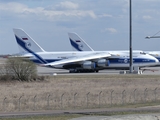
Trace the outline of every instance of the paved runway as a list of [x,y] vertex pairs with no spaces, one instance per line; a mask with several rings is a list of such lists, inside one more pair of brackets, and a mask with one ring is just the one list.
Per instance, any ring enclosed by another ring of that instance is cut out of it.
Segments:
[[69,70],[59,69],[50,68],[42,67],[38,66],[37,68],[38,72],[38,74],[51,75],[52,75],[56,73],[60,75],[75,75],[79,74],[84,75],[91,74],[89,75],[96,74],[119,74],[119,71],[117,70],[100,70],[99,73],[94,73],[96,72],[92,73],[69,73]]
[[[54,110],[36,111],[32,111],[26,112],[28,111],[20,112],[0,112],[0,118],[10,118],[15,117],[13,118],[32,116],[46,116],[64,115],[80,114],[86,116],[84,115],[89,115],[87,118],[85,117],[75,118],[71,120],[75,120],[107,120],[111,120],[109,119],[116,120],[149,120],[159,120],[160,116],[159,112],[160,110],[159,106],[157,107],[151,106],[147,108],[146,107],[142,107],[130,108],[131,107],[123,108],[109,108],[93,109],[89,109],[75,110],[77,109],[71,110]],[[107,114],[110,115],[108,114],[124,113],[122,112],[127,113],[131,113],[149,113],[147,114],[142,115],[144,114],[128,115],[119,115],[119,117],[115,116],[108,117]],[[90,116],[91,115],[95,115],[96,114],[105,115],[106,113],[106,116]],[[137,115],[138,116],[140,116],[136,119],[135,119]],[[158,119],[153,119],[153,118],[157,118]],[[155,111],[155,115],[154,113]]]
[[[54,75],[55,73],[61,75],[94,75],[98,74],[96,75],[103,74],[101,75],[110,74],[120,74],[120,70],[100,70],[99,73],[69,73],[69,72],[68,70],[58,69],[50,68],[42,67],[38,66],[37,68],[38,72],[38,74],[43,75]],[[146,67],[142,69],[144,70],[143,73],[145,75],[160,75],[160,67]]]

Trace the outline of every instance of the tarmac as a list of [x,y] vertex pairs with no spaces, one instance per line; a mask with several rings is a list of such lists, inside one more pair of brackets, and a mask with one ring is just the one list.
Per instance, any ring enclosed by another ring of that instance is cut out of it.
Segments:
[[[71,119],[72,120],[159,120],[160,118],[160,106],[148,106],[148,107],[130,108],[111,108],[95,109],[91,109],[73,110],[57,110],[39,111],[21,112],[8,112],[0,113],[0,118],[15,118],[33,116],[50,116],[63,115],[80,114],[85,116],[83,117],[82,117]],[[121,113],[119,114],[128,113],[127,115],[115,115],[109,116],[114,113],[115,114]],[[145,114],[138,114],[140,113],[147,113]],[[135,114],[130,114],[130,113],[134,113]],[[96,115],[97,113],[97,117]]]

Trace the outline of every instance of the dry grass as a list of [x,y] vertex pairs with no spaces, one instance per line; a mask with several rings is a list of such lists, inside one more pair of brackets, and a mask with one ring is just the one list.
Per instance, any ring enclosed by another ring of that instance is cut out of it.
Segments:
[[136,76],[138,75],[132,76],[121,76],[117,75],[111,76],[105,75],[107,76],[101,76],[98,75],[94,76],[56,76],[56,78],[53,77],[48,80],[49,81],[37,82],[8,82],[6,83],[4,82],[0,84],[1,96],[8,95],[15,95],[13,94],[20,95],[27,95],[44,94],[56,91],[62,92],[73,92],[84,91],[88,92],[91,91],[95,91],[99,90],[100,91],[104,89],[107,90],[107,89],[126,88],[147,88],[145,87],[152,88],[159,87],[160,81],[160,76]]
[[[62,108],[61,107],[61,98],[63,94],[63,107],[68,108],[73,108],[73,97],[77,92],[76,99],[76,106],[79,107],[83,104],[86,99],[86,95],[88,92],[90,97],[89,104],[90,105],[94,106],[91,102],[96,104],[97,106],[98,102],[98,95],[100,94],[101,95],[101,99],[100,101],[102,105],[108,103],[106,104],[110,104],[110,98],[105,96],[110,96],[112,90],[114,90],[113,103],[118,104],[122,103],[122,93],[125,89],[125,96],[129,95],[127,96],[129,97],[124,97],[126,102],[128,101],[133,102],[133,92],[136,88],[137,91],[141,91],[141,93],[135,93],[140,95],[139,99],[137,96],[137,101],[139,100],[143,100],[144,102],[144,93],[143,91],[147,88],[148,92],[150,89],[150,97],[148,94],[148,101],[152,96],[153,98],[155,88],[157,88],[157,93],[160,91],[160,76],[158,75],[117,75],[76,75],[72,76],[68,75],[59,75],[61,76],[51,77],[46,81],[28,82],[20,82],[16,81],[10,82],[1,82],[0,85],[0,102],[3,103],[1,109],[3,111],[9,111],[18,110],[18,100],[22,98],[21,109],[24,110],[28,110],[39,109],[41,108],[34,107],[36,108],[33,108],[34,104],[34,100],[36,100],[36,106],[42,106],[41,109],[45,109],[49,109],[48,108],[43,106],[47,106],[47,98],[50,97],[50,104],[52,104],[52,109]],[[157,94],[157,100],[159,96],[160,99],[160,95]],[[115,97],[119,95],[117,94],[121,95],[119,97]],[[5,105],[7,106],[4,106],[4,99],[5,101]]]
[[1,82],[0,87],[0,97],[5,96],[10,97],[14,97],[24,95],[30,96],[31,95],[35,95],[51,93],[57,94],[66,93],[72,93],[79,92],[77,93],[97,92],[105,90],[117,90],[122,89],[120,90],[127,89],[132,89],[132,90],[136,88],[139,89],[144,89],[146,88],[153,89],[160,86],[160,76],[156,76],[136,75],[128,76],[130,75],[113,75],[115,76],[109,75],[102,75],[104,76],[98,75],[93,75],[91,76],[60,76],[52,77],[48,80],[46,81],[32,82],[20,82],[16,81],[10,82]]

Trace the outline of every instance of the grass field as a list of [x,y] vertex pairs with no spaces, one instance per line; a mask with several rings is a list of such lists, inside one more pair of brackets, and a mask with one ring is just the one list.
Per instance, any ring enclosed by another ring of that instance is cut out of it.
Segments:
[[[157,99],[160,99],[160,95],[157,93],[160,93],[160,76],[158,75],[76,75],[72,76],[68,75],[61,75],[59,76],[53,77],[49,77],[46,81],[28,82],[20,82],[16,81],[10,82],[1,82],[0,85],[0,102],[3,103],[5,99],[5,105],[6,109],[2,104],[1,111],[14,111],[19,109],[14,106],[17,105],[18,107],[18,100],[23,99],[25,99],[23,103],[25,105],[21,107],[21,111],[25,110],[30,111],[28,110],[33,110],[33,103],[34,99],[33,98],[39,99],[38,102],[40,102],[36,105],[38,106],[38,104],[42,106],[47,104],[46,101],[41,101],[41,99],[45,99],[50,95],[51,96],[50,98],[53,102],[49,104],[53,104],[55,109],[61,107],[60,99],[63,95],[64,100],[62,101],[68,101],[65,103],[63,102],[63,106],[67,109],[73,109],[73,100],[71,100],[75,94],[76,92],[77,94],[77,98],[78,100],[76,101],[78,108],[82,105],[86,98],[86,94],[89,93],[89,95],[90,99],[89,104],[91,108],[95,108],[91,102],[96,102],[97,105],[98,103],[98,94],[102,93],[101,94],[100,103],[101,101],[103,107],[105,103],[106,104],[110,104],[110,98],[107,98],[107,100],[105,100],[105,96],[110,96],[110,92],[114,89],[113,103],[121,103],[122,101],[121,95],[124,89],[126,93],[124,97],[126,101],[133,102],[133,96],[129,95],[131,93],[136,89],[137,91],[141,91],[141,93],[137,93],[139,97],[140,98],[136,97],[137,101],[140,100],[144,101],[144,92],[143,92],[147,87],[147,96],[146,100],[150,100],[150,98],[154,97],[154,91],[156,88],[157,95]],[[39,109],[47,109],[46,107],[42,107]],[[9,104],[10,101],[13,101],[13,104]],[[53,97],[58,99],[54,100],[53,101]],[[119,93],[120,97],[116,97]],[[33,102],[29,104],[29,100]],[[128,97],[125,97],[127,95],[128,93]],[[37,97],[42,96],[41,98]],[[14,101],[17,100],[17,102]]]
[[87,75],[81,76],[83,75],[75,76],[68,76],[63,75],[65,76],[61,76],[51,77],[46,81],[28,82],[20,82],[16,81],[10,82],[1,82],[0,87],[0,97],[2,100],[5,96],[8,97],[18,97],[24,95],[30,96],[31,95],[47,94],[48,93],[61,94],[65,92],[72,93],[79,92],[83,93],[92,92],[98,92],[103,90],[124,89],[136,89],[134,88],[140,89],[151,88],[153,89],[160,86],[160,76],[156,75],[107,75]]
[[[59,97],[64,93],[64,97],[72,96],[76,93],[78,93],[79,98],[81,99],[84,94],[84,98],[89,91],[92,96],[98,95],[101,91],[103,91],[101,95],[105,97],[106,96],[108,92],[106,91],[110,91],[114,90],[115,93],[122,93],[124,90],[132,92],[136,89],[137,90],[143,91],[147,88],[148,92],[147,99],[148,100],[155,95],[149,92],[149,91],[157,89],[157,100],[159,99],[160,101],[160,75],[76,75],[72,76],[68,75],[59,75],[61,76],[52,77],[54,76],[50,77],[45,81],[27,82],[20,82],[16,81],[8,82],[0,82],[0,101],[2,104],[4,100],[6,97],[6,102],[8,102],[14,99],[18,100],[22,95],[23,97],[21,98],[32,98],[36,95],[37,96],[48,96],[48,94]],[[0,120],[68,120],[72,118],[84,116],[82,115],[61,115],[59,116],[42,116],[38,117],[16,118],[0,118]],[[155,105],[159,105],[159,103],[148,103],[150,102],[143,104],[131,105],[127,105],[124,107],[135,107],[142,106]],[[15,111],[15,106],[12,104],[7,104],[5,111]],[[33,110],[28,108],[27,110],[25,109],[27,108],[23,107],[22,106],[21,111],[25,111]],[[121,102],[121,99],[112,96],[117,99],[114,101],[113,99],[113,104],[117,100]],[[143,102],[143,97],[144,93],[138,95],[141,96],[140,100],[141,98]],[[46,104],[44,101],[39,101],[41,105]],[[67,109],[73,109],[73,106],[68,106]],[[131,95],[130,98],[126,97],[126,101],[131,99]],[[107,103],[107,101],[104,102],[101,97],[101,102]],[[117,113],[120,114],[128,114],[126,113]],[[73,104],[73,102],[72,101],[69,105]],[[80,104],[80,103],[81,102],[77,101],[76,102]],[[58,102],[54,102],[58,104],[60,103]],[[5,109],[1,109],[2,112]],[[45,109],[47,108],[43,107],[41,107]],[[121,105],[118,107],[122,107]],[[117,96],[117,94],[114,95]],[[54,106],[56,106],[55,103]],[[79,96],[82,95],[81,97]]]

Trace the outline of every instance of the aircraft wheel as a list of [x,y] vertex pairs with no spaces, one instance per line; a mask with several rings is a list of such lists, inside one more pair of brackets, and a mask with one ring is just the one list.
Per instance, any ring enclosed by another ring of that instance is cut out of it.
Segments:
[[77,71],[77,69],[71,69],[70,68],[69,73],[76,73]]
[[98,70],[94,71],[97,73],[100,71]]
[[69,73],[73,73],[73,70],[69,70]]
[[81,73],[81,70],[77,70],[77,73]]

